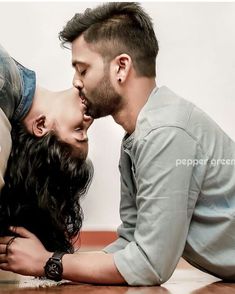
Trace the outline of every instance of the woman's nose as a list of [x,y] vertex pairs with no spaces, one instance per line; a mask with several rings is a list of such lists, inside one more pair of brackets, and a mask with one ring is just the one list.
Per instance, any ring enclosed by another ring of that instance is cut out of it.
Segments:
[[88,140],[87,130],[84,130],[83,133],[83,140],[86,141]]
[[84,114],[83,119],[87,126],[88,127],[92,124],[94,120],[91,116]]

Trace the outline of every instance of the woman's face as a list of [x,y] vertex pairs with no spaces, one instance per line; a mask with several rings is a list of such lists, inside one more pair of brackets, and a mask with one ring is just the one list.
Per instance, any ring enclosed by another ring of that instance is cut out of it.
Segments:
[[89,116],[85,115],[86,107],[82,101],[81,97],[79,96],[79,92],[75,87],[64,91],[54,92],[44,89],[39,86],[37,86],[33,100],[32,106],[23,121],[22,121],[29,133],[33,134],[37,137],[44,137],[48,132],[54,131],[59,140],[63,141],[71,145],[76,156],[86,158],[88,151],[88,142],[87,131],[94,120]]
[[80,151],[86,158],[88,151],[88,140],[87,131],[91,124],[92,124],[93,120],[90,116],[85,115],[86,110],[86,106],[83,104],[81,99],[78,94],[79,94],[78,90],[74,88],[67,90],[60,93],[65,96],[60,100],[62,101],[57,109],[58,110],[54,115],[54,122],[53,124],[57,135],[61,140],[66,142],[73,146],[73,148],[79,155]]

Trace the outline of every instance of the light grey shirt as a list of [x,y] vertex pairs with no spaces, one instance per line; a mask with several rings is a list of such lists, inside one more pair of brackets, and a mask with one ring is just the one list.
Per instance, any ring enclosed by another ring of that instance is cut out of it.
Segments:
[[166,87],[154,89],[138,117],[136,128],[133,134],[124,138],[122,143],[120,163],[121,183],[121,197],[120,212],[122,223],[118,230],[119,239],[103,250],[108,253],[114,253],[114,260],[117,268],[129,285],[160,285],[170,278],[181,256],[197,267],[220,278],[231,280],[235,281],[235,144],[211,118],[193,104],[176,95]]

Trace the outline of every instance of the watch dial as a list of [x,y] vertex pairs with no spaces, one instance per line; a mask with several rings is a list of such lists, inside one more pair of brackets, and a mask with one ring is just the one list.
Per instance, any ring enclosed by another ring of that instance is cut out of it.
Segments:
[[60,272],[60,268],[57,264],[53,263],[54,264],[49,264],[48,270],[50,273],[50,274],[54,276],[54,275],[58,275]]
[[46,265],[45,270],[46,277],[53,280],[58,281],[60,282],[63,269],[62,264],[58,261],[53,260],[49,260]]

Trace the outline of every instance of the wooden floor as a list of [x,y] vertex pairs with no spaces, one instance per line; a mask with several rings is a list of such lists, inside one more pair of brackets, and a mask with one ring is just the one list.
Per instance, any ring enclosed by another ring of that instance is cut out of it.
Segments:
[[107,286],[97,286],[85,284],[77,284],[67,283],[60,285],[52,286],[44,288],[34,284],[32,287],[32,277],[31,279],[11,273],[0,271],[0,294],[80,294],[84,293],[105,294],[109,293],[112,294],[162,294],[184,294],[188,293],[199,294],[207,294],[211,293],[216,294],[226,294],[235,293],[235,284],[224,283],[215,278],[192,267],[184,261],[182,259],[170,280],[160,287],[141,287]]

